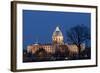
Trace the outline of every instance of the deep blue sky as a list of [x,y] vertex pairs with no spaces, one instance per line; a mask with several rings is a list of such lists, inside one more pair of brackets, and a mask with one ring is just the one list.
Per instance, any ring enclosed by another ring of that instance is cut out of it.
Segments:
[[90,20],[91,18],[90,13],[83,13],[67,12],[63,12],[47,11],[39,11],[27,10],[23,10],[23,46],[25,49],[27,45],[32,44],[36,42],[38,39],[38,42],[43,44],[46,43],[52,43],[52,36],[53,32],[57,26],[59,26],[64,36],[65,43],[67,38],[66,35],[66,31],[72,27],[80,24],[84,24],[86,26],[90,27],[90,23],[91,25]]

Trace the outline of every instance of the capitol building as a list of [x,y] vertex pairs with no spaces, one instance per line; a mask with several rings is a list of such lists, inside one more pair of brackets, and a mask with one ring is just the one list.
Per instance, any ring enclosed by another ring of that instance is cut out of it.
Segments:
[[[79,48],[74,44],[72,44],[64,43],[64,37],[59,27],[57,26],[53,33],[51,37],[52,37],[52,43],[48,44],[49,43],[45,44],[37,44],[39,43],[32,44],[27,46],[27,53],[30,53],[35,54],[37,50],[40,50],[38,49],[42,48],[49,54],[55,54],[56,51],[60,51],[62,53],[67,53],[71,56],[75,55],[79,53]],[[81,51],[85,50],[85,44],[81,44]],[[45,40],[45,39],[44,38],[44,40]]]

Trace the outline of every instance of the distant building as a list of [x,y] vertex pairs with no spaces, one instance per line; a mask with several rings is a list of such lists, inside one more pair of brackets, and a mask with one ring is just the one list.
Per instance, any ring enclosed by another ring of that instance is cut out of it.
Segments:
[[[27,46],[27,52],[30,53],[35,54],[35,52],[41,48],[45,49],[46,52],[52,54],[53,54],[58,50],[63,53],[64,52],[67,50],[67,53],[68,51],[70,55],[77,54],[78,54],[78,50],[79,50],[77,46],[73,44],[65,44],[64,42],[64,38],[62,33],[60,29],[58,28],[60,27],[56,27],[55,31],[53,32],[52,39],[52,43],[50,44],[38,44],[38,43],[30,45]],[[83,44],[81,46],[83,51],[85,49],[85,45]]]

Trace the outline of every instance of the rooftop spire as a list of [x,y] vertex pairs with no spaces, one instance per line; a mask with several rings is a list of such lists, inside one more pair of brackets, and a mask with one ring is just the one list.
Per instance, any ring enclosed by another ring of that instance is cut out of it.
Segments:
[[57,26],[54,32],[53,31],[53,36],[62,36],[62,33],[59,27]]
[[59,27],[57,26],[55,31],[60,31]]
[[38,39],[36,39],[36,41],[34,45],[38,45]]

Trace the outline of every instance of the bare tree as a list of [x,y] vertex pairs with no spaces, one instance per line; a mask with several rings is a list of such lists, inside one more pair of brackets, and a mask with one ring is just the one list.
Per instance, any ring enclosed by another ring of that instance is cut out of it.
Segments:
[[84,25],[79,25],[75,26],[71,28],[67,31],[67,39],[69,40],[66,40],[73,44],[76,44],[79,49],[79,55],[80,57],[81,48],[81,44],[85,42],[86,40],[90,40],[91,36],[90,38],[90,31],[89,27],[88,27]]

